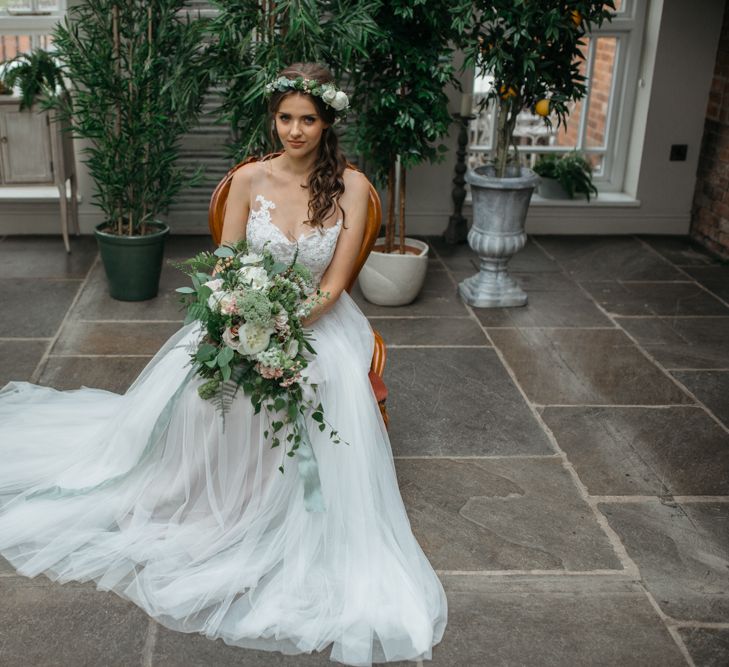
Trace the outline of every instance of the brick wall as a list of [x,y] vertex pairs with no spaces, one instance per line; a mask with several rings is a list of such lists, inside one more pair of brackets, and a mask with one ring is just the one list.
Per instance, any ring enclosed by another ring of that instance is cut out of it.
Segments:
[[729,2],[725,10],[707,111],[697,173],[697,179],[692,210],[691,235],[710,250],[729,260]]
[[[601,37],[596,41],[592,80],[590,84],[591,92],[585,139],[586,146],[594,147],[602,146],[605,140],[605,135],[608,107],[615,60],[616,42],[615,37]],[[575,106],[566,126],[566,131],[560,130],[557,134],[555,143],[559,145],[576,145],[583,105],[581,100]],[[585,65],[583,60],[580,70],[584,76]],[[587,43],[582,50],[587,54]],[[593,161],[601,159],[596,156]]]

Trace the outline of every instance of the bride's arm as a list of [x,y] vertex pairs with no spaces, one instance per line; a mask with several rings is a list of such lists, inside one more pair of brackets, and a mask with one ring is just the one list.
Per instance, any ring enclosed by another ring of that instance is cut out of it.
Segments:
[[345,289],[351,276],[353,267],[360,250],[365,230],[369,195],[369,182],[362,172],[346,171],[345,191],[340,200],[340,205],[345,213],[345,224],[340,231],[334,255],[320,283],[320,291],[329,295],[320,303],[316,305],[310,314],[302,323],[308,327],[332,307]]

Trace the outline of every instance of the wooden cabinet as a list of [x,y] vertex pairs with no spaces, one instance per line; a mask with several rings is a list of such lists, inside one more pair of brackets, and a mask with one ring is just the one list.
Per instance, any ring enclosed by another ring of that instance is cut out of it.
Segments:
[[[61,123],[54,120],[53,112],[39,111],[34,108],[21,111],[19,98],[11,96],[0,96],[0,188],[45,185],[54,185],[58,188],[61,219],[61,229],[66,250],[70,252],[68,234],[69,222],[73,225],[75,232],[79,233],[77,202],[77,184],[72,134]],[[67,182],[70,182],[70,202],[67,195]]]
[[0,184],[7,185],[54,183],[52,144],[49,116],[48,112],[18,111],[17,104],[0,104]]

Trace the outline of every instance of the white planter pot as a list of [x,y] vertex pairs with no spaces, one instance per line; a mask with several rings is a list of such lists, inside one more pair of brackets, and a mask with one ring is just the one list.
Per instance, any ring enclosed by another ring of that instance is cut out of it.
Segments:
[[[372,303],[385,306],[399,306],[408,304],[414,300],[420,291],[424,282],[428,263],[428,245],[421,241],[406,237],[406,245],[419,249],[419,254],[401,254],[397,252],[389,253],[379,252],[373,249],[359,275],[359,284],[366,299]],[[379,238],[375,243],[375,249],[384,246],[385,238]]]

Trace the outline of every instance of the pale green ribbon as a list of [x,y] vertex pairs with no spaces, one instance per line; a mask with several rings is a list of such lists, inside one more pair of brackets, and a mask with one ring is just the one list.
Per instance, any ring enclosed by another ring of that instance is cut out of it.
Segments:
[[184,389],[196,374],[196,370],[192,368],[185,377],[177,389],[168,400],[154,423],[146,444],[138,460],[125,472],[109,478],[98,484],[80,488],[70,489],[58,486],[54,486],[31,493],[26,497],[30,499],[40,497],[45,497],[53,499],[64,497],[72,497],[98,491],[120,482],[129,477],[152,453],[156,445],[168,428],[174,410]]
[[304,506],[308,512],[325,512],[324,504],[318,467],[315,455],[311,444],[305,419],[300,412],[297,418],[299,432],[302,436],[299,446],[296,451],[298,459],[298,467],[304,490]]

